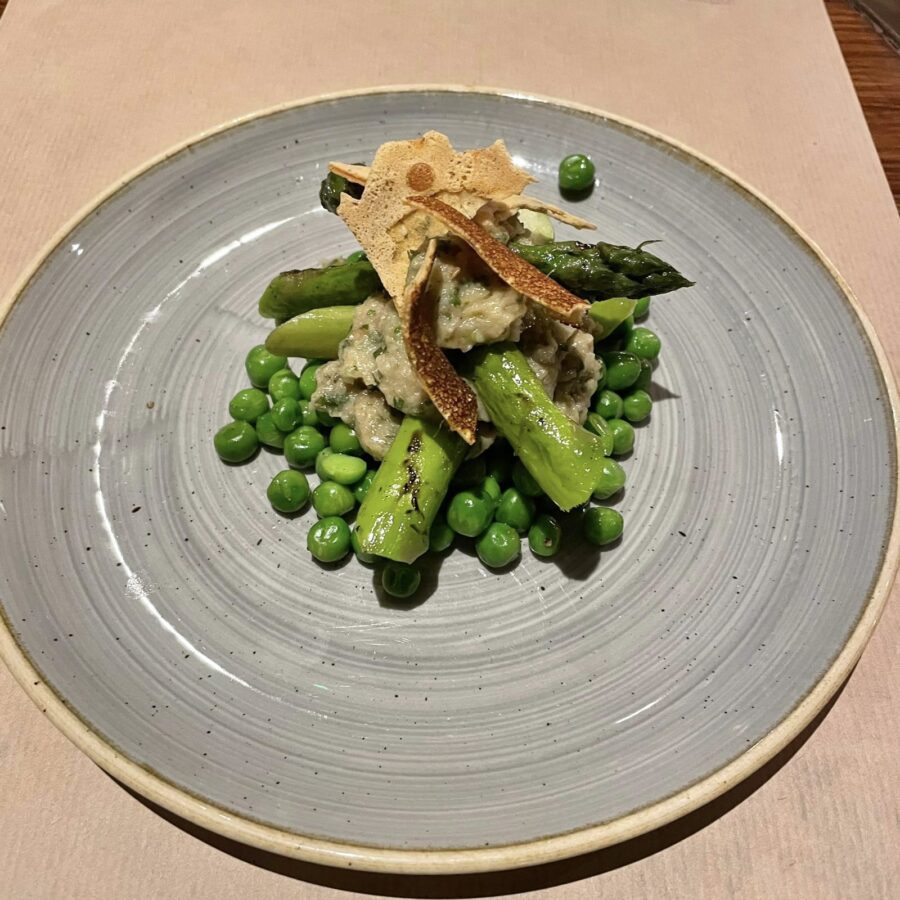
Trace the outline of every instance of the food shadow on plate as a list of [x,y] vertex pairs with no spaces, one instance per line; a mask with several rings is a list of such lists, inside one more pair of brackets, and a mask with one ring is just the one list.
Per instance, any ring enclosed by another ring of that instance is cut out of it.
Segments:
[[151,811],[192,837],[251,865],[299,881],[348,892],[402,898],[482,898],[541,890],[598,876],[639,862],[684,841],[724,816],[761,788],[787,764],[811,737],[827,716],[846,686],[846,680],[831,700],[799,735],[762,767],[725,793],[699,808],[659,828],[621,843],[576,857],[514,870],[458,875],[411,875],[376,873],[329,867],[288,858],[251,847],[209,831],[162,808],[123,785],[126,791]]

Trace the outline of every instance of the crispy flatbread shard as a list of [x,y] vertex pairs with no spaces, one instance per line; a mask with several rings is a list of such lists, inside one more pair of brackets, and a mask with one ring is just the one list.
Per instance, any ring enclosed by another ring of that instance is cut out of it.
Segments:
[[329,164],[329,171],[343,177],[352,183],[365,186],[367,182],[370,169],[368,166],[333,162]]
[[438,240],[430,239],[421,265],[405,289],[401,317],[407,353],[413,368],[424,389],[448,425],[470,445],[475,444],[477,423],[477,399],[472,389],[457,373],[435,341],[437,302],[436,296],[428,292],[427,288],[437,252]]
[[580,324],[588,305],[586,301],[571,293],[527,262],[516,255],[505,245],[491,236],[487,231],[458,211],[435,197],[415,196],[406,200],[410,205],[425,211],[468,244],[485,263],[507,284],[515,290],[546,308],[555,318],[572,325]]
[[533,178],[514,164],[503,142],[499,140],[489,147],[456,152],[445,135],[432,131],[415,140],[384,143],[378,150],[369,169],[332,162],[330,169],[359,184],[364,179],[365,191],[358,201],[344,194],[337,212],[353,233],[379,275],[386,290],[396,300],[404,291],[410,256],[430,238],[442,235],[445,231],[435,219],[405,203],[409,196],[434,196],[465,216],[472,216],[485,202],[520,195]]
[[596,230],[596,225],[587,220],[573,214],[554,205],[536,198],[524,195],[506,198],[503,203],[511,209],[526,209],[543,213],[573,227],[584,230]]

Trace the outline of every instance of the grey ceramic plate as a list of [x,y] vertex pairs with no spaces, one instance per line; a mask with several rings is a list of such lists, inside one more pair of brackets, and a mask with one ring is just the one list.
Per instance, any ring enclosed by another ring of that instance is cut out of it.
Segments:
[[[460,871],[523,865],[589,850],[650,829],[699,805],[751,772],[794,736],[833,693],[861,651],[885,598],[897,555],[893,534],[896,460],[891,387],[873,337],[833,269],[773,208],[706,161],[657,136],[599,113],[524,97],[433,89],[325,98],[252,117],[180,148],[111,190],[57,241],[9,301],[1,334],[0,555],[4,658],[41,709],[101,766],[148,797],[209,828],[275,851],[332,864],[411,871]],[[243,383],[242,355],[267,332],[254,303],[272,273],[349,250],[354,245],[339,221],[318,208],[316,189],[329,159],[368,160],[379,143],[433,128],[446,131],[459,146],[481,146],[502,135],[517,161],[541,179],[534,192],[555,201],[554,166],[567,151],[588,150],[598,163],[600,187],[580,208],[615,243],[661,238],[663,255],[698,281],[694,289],[654,302],[651,322],[666,342],[652,424],[640,429],[621,508],[628,524],[621,546],[592,556],[574,544],[553,563],[527,557],[511,574],[489,574],[461,551],[446,559],[424,604],[402,610],[379,604],[369,571],[354,563],[326,572],[310,562],[303,546],[307,523],[280,518],[268,509],[263,490],[281,460],[265,452],[243,469],[220,465],[210,443],[231,394]]]

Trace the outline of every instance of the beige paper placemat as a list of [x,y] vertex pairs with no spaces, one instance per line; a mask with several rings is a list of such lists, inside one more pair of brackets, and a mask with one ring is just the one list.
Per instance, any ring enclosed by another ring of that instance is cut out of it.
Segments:
[[[59,227],[112,180],[171,145],[236,115],[320,92],[393,83],[453,82],[501,86],[581,101],[640,121],[698,148],[761,189],[813,236],[849,280],[895,362],[900,351],[900,224],[823,6],[816,0],[574,0],[552,4],[530,0],[409,0],[302,2],[274,0],[90,0],[12,0],[0,24],[0,169],[2,173],[0,295]],[[462,879],[405,879],[333,872],[245,851],[211,836],[204,841],[150,810],[107,777],[46,723],[4,670],[0,673],[0,898],[334,898],[344,891],[407,896],[466,896],[536,891],[542,896],[632,898],[895,898],[900,882],[900,725],[893,697],[900,696],[900,604],[894,599],[855,674],[810,740],[716,805],[647,838],[601,853],[537,870]]]

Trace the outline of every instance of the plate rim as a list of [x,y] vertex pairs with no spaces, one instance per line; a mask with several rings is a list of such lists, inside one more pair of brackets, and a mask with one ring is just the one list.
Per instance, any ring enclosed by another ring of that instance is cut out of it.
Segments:
[[878,573],[859,618],[830,666],[794,708],[755,744],[704,777],[666,797],[611,820],[566,832],[515,843],[474,848],[396,849],[307,836],[250,819],[206,801],[126,756],[91,728],[48,683],[17,640],[0,598],[0,657],[30,699],[62,734],[110,775],[155,804],[211,832],[263,850],[317,864],[399,874],[459,874],[519,868],[567,858],[607,847],[656,829],[683,816],[718,797],[760,768],[795,738],[828,703],[853,670],[880,619],[900,563],[900,482],[898,478],[898,392],[891,365],[869,318],[837,268],[810,237],[773,202],[727,168],[684,143],[630,119],[588,105],[536,93],[491,86],[427,83],[386,85],[319,94],[274,105],[233,118],[186,138],[130,170],[86,203],[48,240],[0,302],[0,327],[44,264],[75,228],[128,184],[182,151],[233,128],[289,110],[345,99],[400,93],[480,94],[547,105],[606,121],[670,147],[735,186],[774,215],[829,273],[856,317],[870,346],[876,372],[884,383],[889,401],[888,419],[892,427],[894,504],[891,511],[890,530]]

